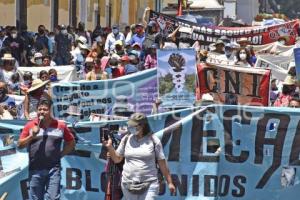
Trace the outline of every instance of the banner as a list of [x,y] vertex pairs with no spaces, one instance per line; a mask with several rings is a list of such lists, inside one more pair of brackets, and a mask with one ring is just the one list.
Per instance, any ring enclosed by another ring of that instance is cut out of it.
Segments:
[[241,105],[246,105],[269,106],[269,90],[270,78],[271,74],[269,69],[250,68],[233,66],[211,65],[209,66],[201,63],[198,67],[198,73],[200,96],[206,93],[209,93],[213,95],[214,101],[222,104]]
[[148,70],[114,79],[94,81],[83,81],[68,83],[60,83],[51,85],[52,97],[54,104],[53,108],[55,117],[62,119],[66,119],[71,113],[78,113],[80,116],[80,120],[87,120],[91,114],[113,114],[113,109],[119,105],[117,99],[123,98],[122,108],[126,107],[132,111],[141,112],[150,115],[154,101],[157,97],[157,90],[156,69]]
[[[190,109],[156,115],[147,117],[151,128],[161,140],[172,178],[177,191],[175,196],[171,196],[166,184],[157,200],[196,200],[200,199],[211,200],[253,199],[258,200],[280,200],[284,199],[297,200],[300,194],[299,187],[300,182],[299,165],[299,130],[300,111],[290,108],[275,108],[224,106],[213,106],[205,108]],[[101,147],[100,139],[102,135],[101,128],[106,125],[117,125],[122,126],[127,121],[110,121],[97,123],[83,122],[77,124],[74,129],[78,138],[75,152],[71,155],[65,156],[62,161],[61,199],[73,200],[86,199],[91,200],[104,199],[106,179],[104,170],[106,162],[104,158],[105,149]],[[8,145],[0,148],[1,161],[0,178],[0,194],[8,192],[7,200],[28,200],[28,162],[27,153],[16,149],[13,142]],[[17,138],[24,121],[0,121],[1,130],[6,130]],[[0,131],[1,139],[4,132]]]
[[196,68],[196,58],[194,49],[179,49],[181,50],[173,49],[169,49],[165,50],[158,50],[157,53],[158,62],[157,71],[158,86],[159,96],[162,101],[162,107],[186,107],[193,106],[196,98],[195,92],[197,71]]
[[300,81],[300,48],[295,48],[294,51],[295,64],[296,72],[296,76],[299,83]]
[[271,26],[253,27],[211,27],[200,26],[194,23],[163,14],[152,11],[150,13],[149,21],[155,21],[162,35],[166,36],[174,31],[179,26],[181,26],[193,28],[192,39],[195,41],[200,41],[201,45],[201,49],[207,49],[208,45],[215,42],[222,36],[226,36],[231,39],[232,42],[236,41],[240,38],[245,37],[254,45],[262,45],[274,42],[283,36],[286,40],[286,44],[289,45],[294,44],[297,36],[297,29],[299,25],[297,20],[291,21],[278,25]]
[[33,78],[35,79],[39,77],[39,75],[40,71],[44,70],[48,72],[50,69],[54,69],[57,71],[58,79],[61,82],[65,82],[76,81],[78,80],[76,71],[76,67],[72,65],[68,65],[66,66],[60,66],[42,67],[18,67],[18,71],[20,72],[20,75],[22,75],[27,71],[29,71],[33,73]]
[[[280,81],[284,81],[284,80],[286,77],[288,70],[284,68],[280,67],[275,64],[270,60],[265,60],[263,56],[258,56],[257,60],[255,64],[256,69],[257,68],[270,69],[271,71],[272,79],[274,78]],[[275,59],[276,61],[276,58]]]

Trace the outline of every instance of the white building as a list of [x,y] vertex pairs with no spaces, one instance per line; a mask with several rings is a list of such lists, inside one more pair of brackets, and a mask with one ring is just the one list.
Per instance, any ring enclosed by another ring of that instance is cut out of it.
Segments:
[[224,0],[224,13],[223,17],[226,18],[230,18],[234,20],[236,20],[237,16],[237,0]]
[[[237,19],[239,19],[244,20],[242,21],[248,24],[251,25],[254,18],[259,12],[259,0],[237,0],[237,6],[236,4],[237,12]],[[226,17],[225,15],[224,17]]]

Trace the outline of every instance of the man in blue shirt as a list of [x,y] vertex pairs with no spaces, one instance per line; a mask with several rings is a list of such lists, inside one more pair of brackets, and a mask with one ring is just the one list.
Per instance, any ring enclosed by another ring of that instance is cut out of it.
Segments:
[[137,43],[141,46],[142,46],[145,39],[145,35],[144,26],[141,24],[137,24],[135,28],[135,32],[136,32],[133,36],[130,42],[130,45],[132,45],[136,43]]

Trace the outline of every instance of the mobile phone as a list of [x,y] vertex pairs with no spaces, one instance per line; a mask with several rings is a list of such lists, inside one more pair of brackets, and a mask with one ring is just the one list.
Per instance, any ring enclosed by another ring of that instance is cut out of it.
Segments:
[[109,132],[108,128],[104,128],[102,129],[103,133],[104,140],[107,140],[105,141],[109,140]]

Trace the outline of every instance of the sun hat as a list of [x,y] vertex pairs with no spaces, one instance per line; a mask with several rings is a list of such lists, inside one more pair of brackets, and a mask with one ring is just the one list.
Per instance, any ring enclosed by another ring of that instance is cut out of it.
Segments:
[[40,79],[35,79],[34,81],[33,79],[31,86],[27,91],[29,93],[38,89],[44,86],[49,83],[50,80],[44,81],[43,81]]
[[243,38],[239,38],[237,41],[237,43],[241,43],[245,42],[250,43],[250,41],[245,37],[241,37]]
[[90,50],[88,46],[86,45],[88,44],[83,44],[79,43],[78,45],[80,49]]
[[2,60],[15,60],[15,59],[12,55],[11,53],[5,53],[1,59]]
[[39,58],[43,58],[43,57],[42,53],[38,52],[36,52],[33,57],[32,57],[30,61],[35,64],[35,59]]
[[79,43],[84,44],[88,43],[87,42],[87,41],[86,37],[82,36],[79,36],[76,41],[79,41]]
[[295,78],[290,75],[287,75],[283,83],[281,84],[286,85],[295,85],[296,83],[296,82]]
[[146,116],[144,115],[146,114],[140,113],[135,113],[131,115],[129,121],[127,122],[128,126],[136,126],[142,124],[146,124],[147,120]]

